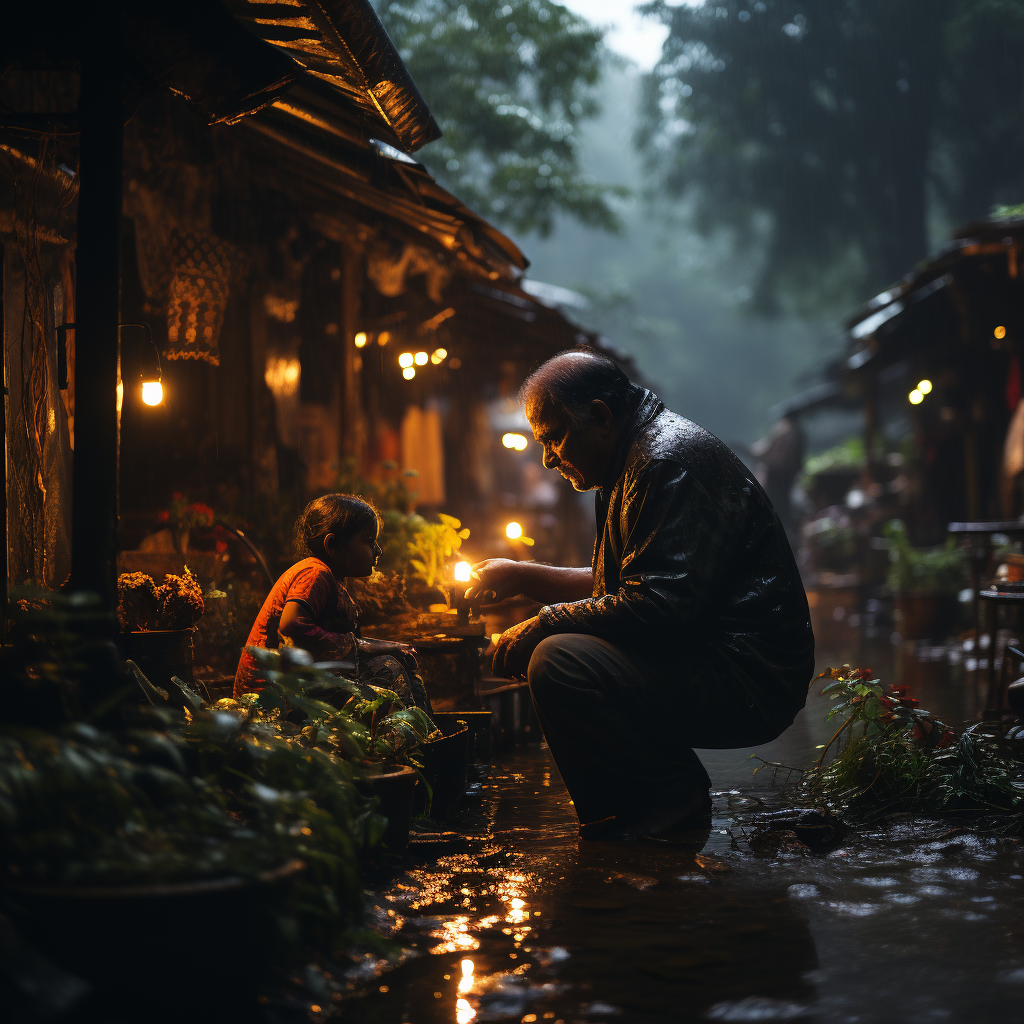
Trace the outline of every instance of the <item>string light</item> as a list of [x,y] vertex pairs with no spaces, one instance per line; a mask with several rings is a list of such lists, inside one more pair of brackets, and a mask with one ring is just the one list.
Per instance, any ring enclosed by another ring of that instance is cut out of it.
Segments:
[[505,530],[506,537],[510,540],[517,540],[521,538],[523,534],[523,528],[521,524],[515,521],[507,523]]
[[458,561],[454,567],[453,572],[454,579],[458,582],[467,583],[471,580],[471,565],[466,561]]
[[911,404],[916,405],[920,404],[923,400],[924,396],[919,389],[916,388],[911,391],[908,397]]
[[360,332],[355,335],[354,340],[355,347],[362,348],[366,346],[368,339],[366,332]]
[[1006,335],[1006,330],[1005,326],[997,326],[994,330],[994,337],[999,340],[1002,340]]
[[411,380],[415,377],[416,373],[415,368],[411,366],[408,366],[403,369],[403,377],[407,380]]
[[423,351],[418,351],[414,357],[414,361],[417,366],[424,366],[428,361],[429,357],[427,352]]
[[921,392],[922,395],[928,395],[933,389],[933,383],[928,379],[924,379],[919,382],[916,389]]
[[380,331],[377,338],[378,345],[382,347],[387,345],[389,343],[391,336],[389,331]]
[[404,352],[400,354],[398,362],[401,367],[406,368],[412,367],[414,362],[414,357],[412,353]]
[[431,362],[435,365],[438,365],[446,359],[448,354],[447,350],[442,347],[435,350],[430,357]]

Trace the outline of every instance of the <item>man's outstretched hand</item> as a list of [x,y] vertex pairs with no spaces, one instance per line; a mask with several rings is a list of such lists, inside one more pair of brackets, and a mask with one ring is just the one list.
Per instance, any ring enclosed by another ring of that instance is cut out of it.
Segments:
[[493,660],[493,674],[499,677],[525,677],[532,654],[540,642],[551,634],[536,616],[507,629],[498,640]]
[[473,565],[471,573],[472,584],[465,594],[470,600],[486,604],[498,602],[521,593],[523,588],[523,563],[504,558],[494,558],[484,560]]

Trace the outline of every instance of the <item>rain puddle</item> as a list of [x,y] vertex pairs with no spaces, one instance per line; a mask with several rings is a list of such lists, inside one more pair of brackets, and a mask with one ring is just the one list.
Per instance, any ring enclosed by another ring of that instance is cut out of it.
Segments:
[[[783,805],[783,791],[753,771],[748,751],[702,751],[716,787],[713,826],[688,848],[578,841],[573,809],[545,748],[531,747],[486,770],[449,826],[457,836],[413,845],[405,871],[372,894],[374,929],[397,943],[403,953],[390,959],[372,950],[345,972],[306,979],[305,990],[322,992],[309,1012],[314,1020],[336,1015],[354,1024],[464,1024],[489,1021],[583,1024],[679,1021],[978,1021],[1013,1015],[1024,998],[1024,852],[1016,839],[976,835],[954,820],[897,819],[886,828],[857,830],[818,854],[797,846],[759,857],[747,842],[757,813]],[[805,762],[825,735],[824,705],[817,698],[786,734],[759,754],[788,763]]]

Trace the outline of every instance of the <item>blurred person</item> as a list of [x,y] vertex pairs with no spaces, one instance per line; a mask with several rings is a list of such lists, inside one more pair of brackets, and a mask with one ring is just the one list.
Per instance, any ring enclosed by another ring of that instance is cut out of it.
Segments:
[[629,381],[613,362],[595,353],[577,350],[559,354],[539,368],[523,385],[522,398],[546,468],[556,470],[579,491],[596,490],[598,535],[590,568],[571,568],[493,558],[476,565],[470,596],[488,601],[522,594],[545,604],[538,615],[505,631],[495,647],[494,674],[527,677],[542,729],[575,806],[584,838],[671,837],[706,824],[710,814],[710,780],[692,747],[731,748],[767,743],[784,731],[804,705],[814,663],[814,643],[803,586],[781,522],[765,492],[731,450],[700,426],[666,409],[656,395]]

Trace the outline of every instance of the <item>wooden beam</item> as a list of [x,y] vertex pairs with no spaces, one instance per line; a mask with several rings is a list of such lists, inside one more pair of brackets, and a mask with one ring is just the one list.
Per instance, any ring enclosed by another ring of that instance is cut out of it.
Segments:
[[111,610],[116,602],[116,567],[118,506],[119,412],[117,405],[119,366],[120,277],[122,194],[123,120],[118,56],[86,46],[82,67],[80,94],[80,182],[76,268],[75,444],[72,510],[72,585],[78,590],[95,592]]

